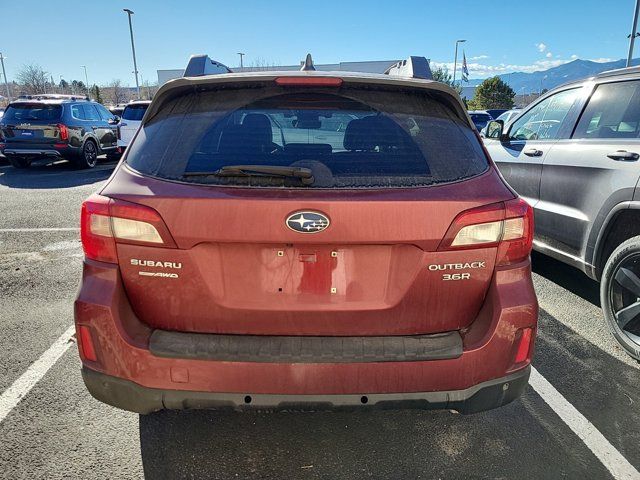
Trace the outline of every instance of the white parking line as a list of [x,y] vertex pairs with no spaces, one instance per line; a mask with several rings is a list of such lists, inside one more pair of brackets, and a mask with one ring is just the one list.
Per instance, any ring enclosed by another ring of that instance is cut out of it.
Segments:
[[30,233],[39,232],[47,232],[70,231],[75,232],[80,231],[80,227],[45,227],[41,228],[0,228],[0,233],[26,232],[32,232]]
[[625,458],[616,448],[612,446],[596,427],[591,423],[559,392],[534,368],[532,367],[529,383],[543,399],[563,421],[585,444],[608,470],[615,479],[640,479],[640,473]]
[[34,362],[28,368],[7,390],[0,395],[0,423],[4,420],[9,413],[15,408],[24,397],[43,377],[56,362],[68,349],[73,344],[70,340],[75,331],[75,327],[72,325]]

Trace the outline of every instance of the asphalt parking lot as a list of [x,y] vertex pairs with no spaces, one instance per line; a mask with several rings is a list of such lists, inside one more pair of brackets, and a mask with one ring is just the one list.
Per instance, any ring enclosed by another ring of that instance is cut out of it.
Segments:
[[0,477],[14,479],[50,478],[191,478],[581,478],[640,478],[640,365],[625,354],[608,333],[600,311],[597,285],[576,271],[543,256],[534,255],[534,279],[540,303],[541,313],[532,385],[521,399],[501,409],[466,417],[448,412],[388,411],[345,413],[279,413],[223,414],[205,411],[160,413],[142,417],[108,407],[92,399],[82,384],[76,347],[68,348],[73,304],[81,270],[82,254],[78,236],[78,213],[82,200],[107,180],[115,164],[104,162],[91,171],[76,171],[64,162],[36,165],[22,172],[0,162],[0,439]]

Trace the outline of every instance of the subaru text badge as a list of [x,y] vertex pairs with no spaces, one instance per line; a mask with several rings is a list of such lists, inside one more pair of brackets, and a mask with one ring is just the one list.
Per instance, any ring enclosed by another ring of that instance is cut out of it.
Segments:
[[300,233],[317,233],[323,231],[329,226],[330,222],[329,218],[322,213],[310,211],[297,211],[288,216],[285,222],[288,228]]

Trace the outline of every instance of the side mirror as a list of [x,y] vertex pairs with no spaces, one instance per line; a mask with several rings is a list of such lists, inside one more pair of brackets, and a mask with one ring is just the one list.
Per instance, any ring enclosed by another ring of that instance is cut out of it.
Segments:
[[486,127],[486,138],[495,139],[500,140],[503,134],[504,124],[503,120],[495,120],[489,122]]
[[120,117],[116,116],[115,116],[107,122],[110,123],[108,124],[114,125],[120,122]]

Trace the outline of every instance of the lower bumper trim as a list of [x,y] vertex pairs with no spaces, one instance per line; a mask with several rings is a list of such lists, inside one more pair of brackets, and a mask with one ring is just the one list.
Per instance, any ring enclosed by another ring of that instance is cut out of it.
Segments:
[[384,409],[450,409],[465,414],[475,413],[499,407],[509,403],[519,397],[527,386],[530,373],[530,366],[501,378],[490,380],[462,390],[427,392],[371,394],[323,395],[295,395],[203,392],[176,390],[166,390],[144,387],[131,381],[111,376],[83,367],[82,372],[83,379],[89,391],[96,399],[116,407],[141,414],[145,414],[164,409],[191,409],[264,410],[307,411],[373,408]]

